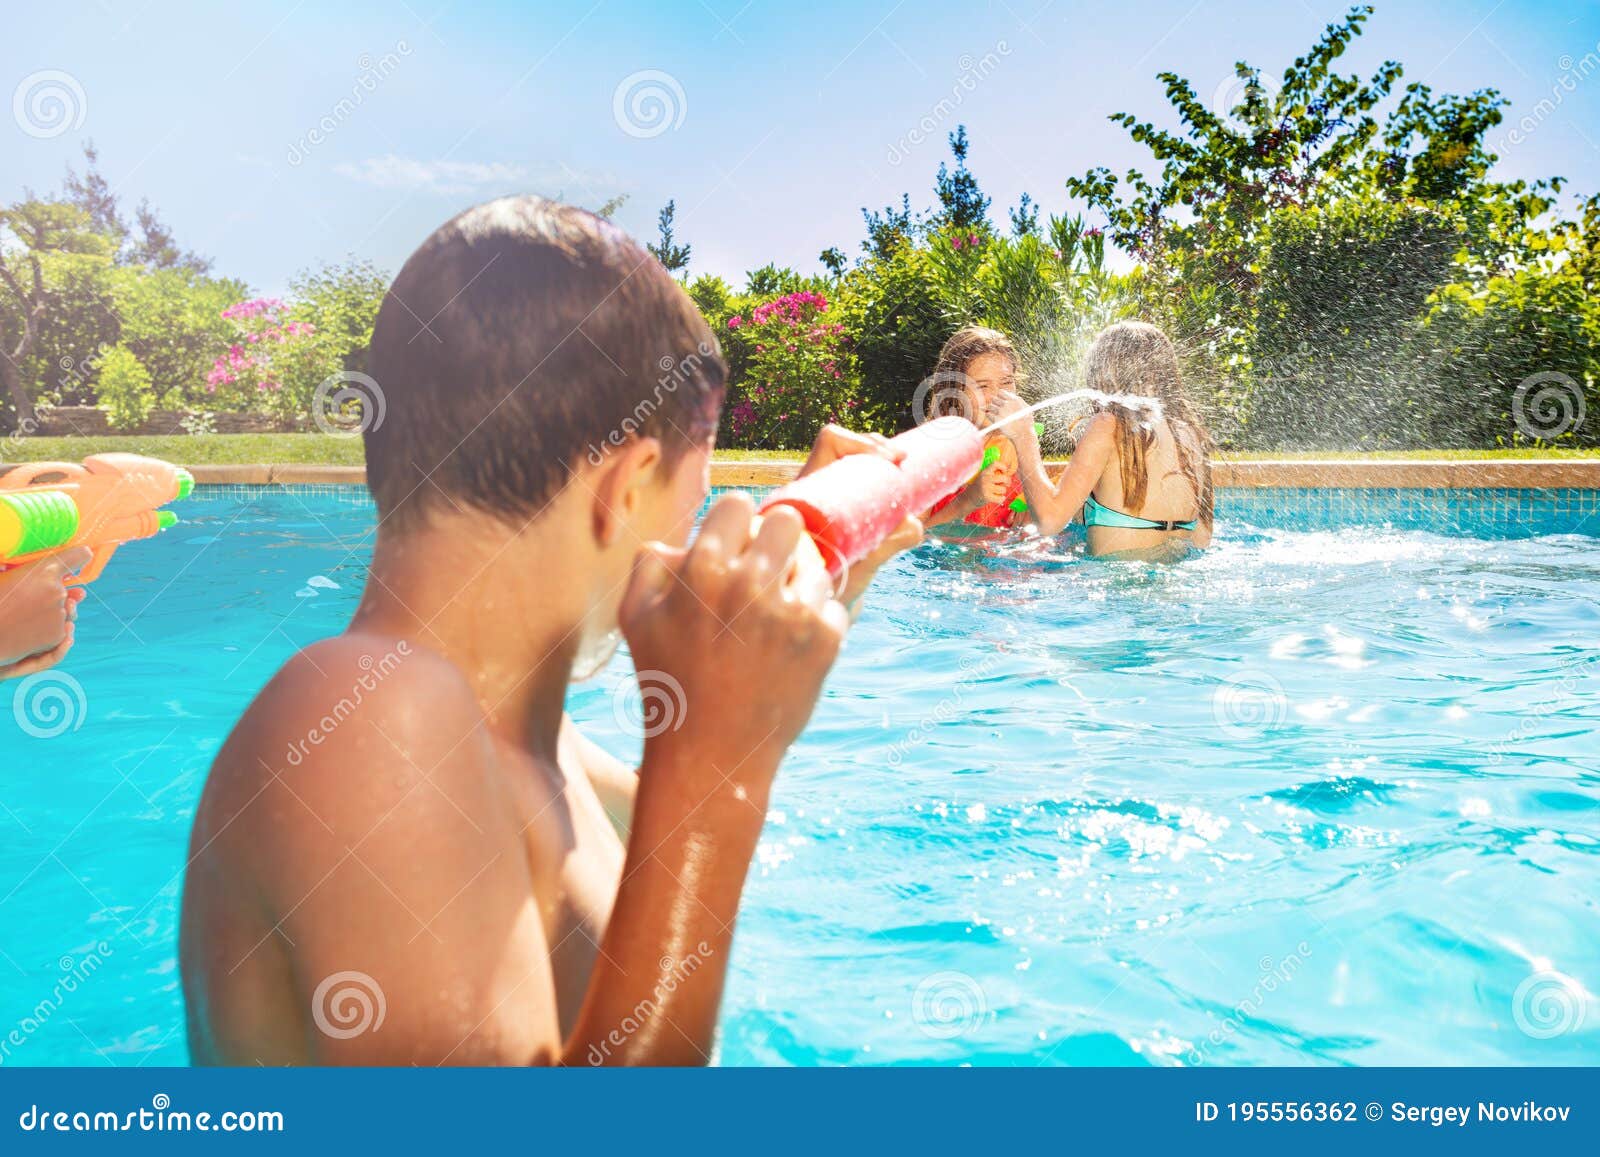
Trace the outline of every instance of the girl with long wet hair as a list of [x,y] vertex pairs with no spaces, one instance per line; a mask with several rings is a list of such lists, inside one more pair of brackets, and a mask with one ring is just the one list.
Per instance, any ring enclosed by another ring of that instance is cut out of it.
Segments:
[[1164,331],[1145,322],[1125,321],[1110,326],[1098,336],[1085,357],[1085,385],[1098,394],[1091,402],[1091,414],[1081,428],[1070,464],[1053,484],[1045,470],[1030,416],[1020,416],[1027,404],[1013,391],[1002,391],[989,400],[989,417],[996,422],[1015,417],[1001,427],[1017,448],[1021,479],[1032,521],[1041,534],[1052,535],[1082,515],[1090,554],[1174,561],[1210,543],[1214,516],[1210,460],[1215,445],[1183,385],[1176,350]]

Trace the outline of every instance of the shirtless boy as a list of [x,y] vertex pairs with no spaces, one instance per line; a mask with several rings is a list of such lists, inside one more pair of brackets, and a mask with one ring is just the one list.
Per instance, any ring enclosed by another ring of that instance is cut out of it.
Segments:
[[[385,403],[365,434],[369,485],[381,517],[368,582],[348,630],[292,657],[252,703],[217,757],[195,819],[183,907],[181,958],[193,1060],[229,1064],[699,1064],[708,1059],[739,898],[779,761],[805,724],[849,622],[845,606],[815,571],[794,571],[799,519],[779,510],[753,529],[750,499],[727,496],[708,515],[691,549],[683,546],[705,494],[725,371],[712,334],[683,290],[642,247],[585,211],[528,197],[503,199],[466,212],[439,230],[406,263],[379,312],[368,366]],[[598,666],[620,626],[640,675],[672,688],[674,718],[653,721],[637,774],[589,743],[562,713],[569,682]],[[889,453],[880,442],[829,428],[820,435],[809,468],[845,453]],[[851,599],[880,561],[919,538],[911,520],[852,579]]]

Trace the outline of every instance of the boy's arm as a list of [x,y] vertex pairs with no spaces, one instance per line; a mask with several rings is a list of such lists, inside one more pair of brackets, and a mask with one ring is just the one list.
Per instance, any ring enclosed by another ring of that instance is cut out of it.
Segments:
[[563,715],[560,738],[563,763],[580,768],[589,781],[613,825],[624,841],[629,837],[638,785],[638,771],[585,736],[569,716]]
[[[784,507],[769,512],[752,539],[753,503],[738,493],[714,506],[688,552],[654,544],[643,551],[619,615],[637,670],[678,685],[678,718],[646,740],[633,825],[622,882],[568,1054],[582,1053],[593,1063],[696,1064],[708,1061],[741,891],[765,818],[771,784],[783,755],[805,725],[849,622],[845,611],[822,583],[784,583],[802,528],[799,516]],[[631,1033],[618,1034],[623,1023],[638,1025]]]

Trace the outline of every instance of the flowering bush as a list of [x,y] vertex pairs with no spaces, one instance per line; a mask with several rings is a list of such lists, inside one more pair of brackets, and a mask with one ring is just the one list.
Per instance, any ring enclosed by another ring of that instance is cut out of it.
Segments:
[[217,397],[218,408],[267,411],[287,421],[303,418],[309,411],[310,400],[317,384],[331,371],[312,324],[290,319],[281,299],[262,298],[241,301],[222,311],[221,316],[233,324],[236,336],[226,353],[216,359],[206,378],[206,392]]
[[832,422],[850,425],[861,404],[859,376],[851,343],[842,324],[827,317],[830,303],[821,292],[804,288],[729,315],[724,324],[725,341],[744,367],[744,374],[730,386],[723,420],[729,444],[755,448],[799,449],[810,445],[821,425]]

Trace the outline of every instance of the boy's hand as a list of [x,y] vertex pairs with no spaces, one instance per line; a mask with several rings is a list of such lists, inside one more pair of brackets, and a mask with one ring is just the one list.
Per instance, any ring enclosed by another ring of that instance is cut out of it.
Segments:
[[687,551],[651,543],[643,549],[618,614],[644,693],[660,709],[651,720],[644,766],[663,753],[677,775],[692,776],[699,782],[681,784],[696,804],[727,783],[762,801],[782,755],[805,726],[848,624],[848,615],[815,568],[804,570],[800,582],[784,582],[803,526],[797,514],[784,508],[769,511],[753,538],[750,531],[755,506],[746,494],[732,494],[720,500],[707,516],[693,545]]
[[82,588],[65,588],[64,579],[87,564],[92,556],[88,548],[81,547],[0,573],[0,678],[18,677],[46,669],[63,659],[73,643],[77,604],[86,596]]
[[800,472],[800,476],[805,476],[842,457],[861,453],[876,454],[898,464],[904,457],[904,451],[891,445],[888,439],[879,434],[860,434],[829,423],[820,430],[807,460]]
[[879,545],[871,555],[850,567],[843,589],[838,596],[844,604],[853,608],[855,603],[865,592],[880,567],[896,554],[917,546],[923,541],[924,531],[921,521],[914,517],[909,517]]
[[[840,458],[853,454],[875,454],[897,464],[904,459],[905,451],[890,444],[889,439],[877,434],[860,434],[829,423],[820,430],[810,455],[799,475],[804,476]],[[839,598],[847,605],[854,604],[866,590],[879,568],[897,553],[917,546],[923,539],[923,525],[917,517],[908,517],[866,558],[851,566]]]

